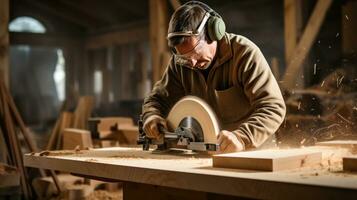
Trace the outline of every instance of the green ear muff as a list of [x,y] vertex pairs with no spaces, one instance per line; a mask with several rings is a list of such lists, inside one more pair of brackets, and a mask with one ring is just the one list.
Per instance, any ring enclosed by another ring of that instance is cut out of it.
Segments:
[[226,27],[224,22],[222,18],[215,16],[211,16],[209,20],[207,25],[208,35],[210,39],[210,40],[214,41],[218,41],[222,39],[225,33]]

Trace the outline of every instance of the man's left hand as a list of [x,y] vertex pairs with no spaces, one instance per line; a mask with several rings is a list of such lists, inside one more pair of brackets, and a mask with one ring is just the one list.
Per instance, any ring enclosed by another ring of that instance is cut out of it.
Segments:
[[225,153],[238,152],[244,150],[244,146],[241,142],[237,137],[237,135],[232,132],[224,130],[222,130],[218,136],[218,143],[220,146],[220,153]]

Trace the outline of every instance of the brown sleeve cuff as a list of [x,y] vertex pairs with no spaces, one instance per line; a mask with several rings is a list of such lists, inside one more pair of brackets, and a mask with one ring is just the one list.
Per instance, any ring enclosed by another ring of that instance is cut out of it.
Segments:
[[252,144],[248,136],[240,131],[237,130],[232,132],[236,135],[237,139],[243,144],[244,151],[245,150],[252,148],[252,147],[251,143]]

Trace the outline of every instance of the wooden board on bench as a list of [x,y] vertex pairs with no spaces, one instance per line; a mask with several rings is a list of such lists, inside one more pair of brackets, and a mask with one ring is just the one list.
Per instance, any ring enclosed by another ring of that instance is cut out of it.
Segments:
[[299,168],[313,165],[321,162],[322,157],[322,153],[318,151],[314,151],[302,149],[294,149],[280,150],[268,150],[252,151],[232,153],[216,155],[213,156],[213,167],[233,168],[253,170],[274,171],[284,170],[291,169]]

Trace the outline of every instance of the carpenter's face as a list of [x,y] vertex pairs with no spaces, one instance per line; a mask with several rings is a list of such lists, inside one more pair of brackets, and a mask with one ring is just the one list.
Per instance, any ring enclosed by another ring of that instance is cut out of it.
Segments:
[[210,65],[214,58],[216,51],[217,44],[215,41],[209,44],[207,42],[204,38],[197,36],[193,36],[191,37],[187,37],[184,41],[184,42],[176,46],[175,47],[175,48],[177,52],[176,57],[176,61],[178,64],[187,65],[193,68],[204,69],[205,69]]

